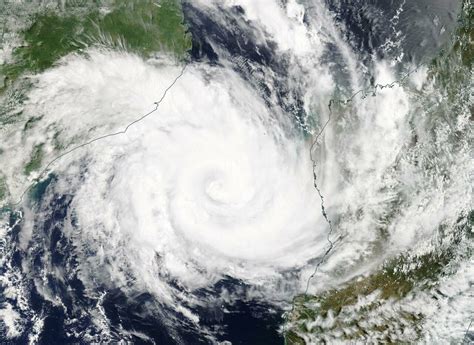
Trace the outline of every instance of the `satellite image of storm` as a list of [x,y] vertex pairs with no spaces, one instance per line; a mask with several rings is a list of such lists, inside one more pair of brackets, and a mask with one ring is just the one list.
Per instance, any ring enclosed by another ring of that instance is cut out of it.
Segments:
[[0,0],[0,344],[306,345],[311,344],[474,344],[474,0]]

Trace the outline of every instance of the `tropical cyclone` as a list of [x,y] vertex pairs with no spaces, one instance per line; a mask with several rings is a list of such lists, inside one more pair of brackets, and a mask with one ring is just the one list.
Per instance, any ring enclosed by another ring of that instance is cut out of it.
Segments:
[[[20,289],[34,284],[36,296],[64,311],[64,322],[78,340],[85,336],[92,342],[142,338],[159,339],[156,329],[182,344],[187,333],[203,342],[229,339],[222,321],[230,309],[244,302],[251,306],[244,316],[260,321],[275,308],[290,310],[294,297],[304,293],[307,304],[297,318],[310,331],[299,335],[309,342],[320,340],[327,334],[311,330],[328,327],[328,341],[338,338],[344,326],[333,328],[332,313],[325,319],[316,294],[341,287],[357,278],[380,282],[380,264],[409,252],[423,257],[435,247],[439,228],[446,229],[448,239],[469,210],[470,191],[467,177],[471,171],[466,113],[452,112],[450,120],[459,135],[454,142],[444,121],[426,110],[432,99],[442,99],[424,66],[398,83],[401,71],[412,71],[414,65],[353,50],[328,7],[319,1],[307,7],[294,1],[258,3],[244,0],[219,2],[205,1],[185,3],[184,9],[195,43],[183,74],[183,64],[159,54],[147,60],[132,53],[96,47],[66,56],[52,68],[34,76],[23,107],[24,116],[32,121],[23,131],[10,125],[2,145],[8,165],[1,171],[7,177],[12,199],[30,182],[36,183],[22,203],[19,220],[13,211],[9,221],[10,244],[22,257],[20,266],[11,255],[12,268],[2,279],[10,285],[9,295],[24,296]],[[405,301],[379,299],[377,286],[356,282],[370,293],[360,298],[378,302],[379,308],[371,309],[368,329],[386,318],[398,333],[398,311],[413,313]],[[464,262],[454,277],[463,283],[456,291],[447,280],[442,285],[450,292],[456,313],[447,313],[450,326],[469,314],[462,306],[472,274]],[[40,151],[44,164],[66,151],[44,174],[39,169],[17,174]],[[448,339],[447,331],[434,332],[435,312],[426,311],[427,337]],[[415,283],[404,284],[420,304],[427,304],[432,290],[419,292]],[[365,314],[342,306],[340,315],[349,323]],[[394,272],[403,272],[416,264],[416,258],[402,257]],[[39,318],[20,308],[5,308],[3,314],[22,313],[23,320]],[[417,332],[411,328],[397,340],[415,340]],[[254,315],[252,307],[263,302],[265,311]],[[399,283],[395,278],[380,288]],[[383,330],[369,338],[377,340]],[[373,95],[357,90],[374,90]],[[440,302],[437,311],[446,307]]]
[[[188,254],[198,256],[191,259],[207,266],[217,265],[216,270],[233,269],[232,261],[258,263],[264,267],[274,265],[288,268],[300,265],[314,255],[314,244],[324,232],[317,233],[320,218],[314,210],[318,207],[317,199],[311,188],[312,179],[307,143],[282,127],[276,114],[270,114],[262,103],[234,72],[213,68],[211,78],[209,69],[188,66],[187,71],[169,93],[156,114],[130,129],[125,136],[107,139],[85,149],[83,158],[77,153],[71,163],[60,168],[61,176],[86,161],[87,175],[74,192],[80,224],[83,229],[91,229],[91,236],[99,227],[109,232],[106,224],[110,223],[118,235],[137,241],[137,248],[149,247],[151,256],[158,251],[165,262],[186,262]],[[136,82],[147,90],[146,81],[152,89],[155,81],[151,79]],[[113,220],[104,217],[109,211],[111,215],[126,215],[123,219]],[[199,246],[188,252],[188,242]],[[239,274],[249,277],[257,274],[244,271]],[[93,209],[110,210],[101,214],[94,213]],[[80,104],[75,102],[76,112],[81,113]],[[118,63],[109,58],[111,64]]]
[[[76,256],[81,263],[84,282],[103,280],[105,285],[125,281],[132,274],[136,285],[176,303],[165,280],[156,279],[156,275],[165,274],[190,289],[210,286],[226,275],[257,285],[268,283],[276,285],[282,271],[303,268],[325,245],[326,225],[318,211],[318,199],[312,188],[311,164],[308,153],[309,142],[292,130],[287,118],[277,112],[271,113],[262,101],[236,72],[216,67],[195,66],[191,64],[168,92],[156,113],[137,123],[122,135],[104,138],[72,152],[57,162],[54,170],[59,178],[49,195],[73,195],[69,228],[80,228],[80,235],[71,233],[71,240],[78,243]],[[120,117],[137,112],[136,105],[149,105],[157,85],[164,84],[163,75],[170,74],[168,66],[158,66],[141,78],[121,79],[124,69],[139,71],[149,68],[140,60],[110,53],[91,52],[89,58],[76,57],[45,76],[31,101],[48,99],[45,106],[70,110],[67,124],[70,137],[79,136],[82,129],[73,122],[76,117],[81,123],[96,122],[90,127],[102,132],[100,120],[114,118],[101,125],[112,131],[123,126]],[[92,100],[97,97],[95,83],[101,83],[105,70],[112,83],[107,83],[108,92],[100,96],[93,116],[87,117]],[[74,79],[74,84],[69,86],[67,96],[54,90],[60,85],[65,85],[79,65],[88,79]],[[114,102],[130,98],[130,92],[135,99],[132,103],[122,103],[117,114],[113,114]],[[100,70],[87,61],[102,61]],[[94,273],[95,266],[102,268]]]

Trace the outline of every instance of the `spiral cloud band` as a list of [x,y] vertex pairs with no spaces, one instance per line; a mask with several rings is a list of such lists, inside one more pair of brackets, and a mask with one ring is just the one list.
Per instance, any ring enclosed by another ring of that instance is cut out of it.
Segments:
[[[197,67],[190,65],[168,93],[155,113],[131,127],[125,134],[100,140],[70,154],[56,168],[64,177],[56,186],[56,193],[74,195],[71,210],[71,227],[80,228],[80,232],[71,232],[70,236],[80,245],[77,254],[83,257],[84,281],[102,280],[125,285],[131,273],[138,284],[158,294],[172,298],[165,280],[155,279],[159,275],[164,275],[190,289],[208,286],[227,275],[256,285],[275,280],[282,271],[303,267],[325,249],[327,226],[319,211],[319,200],[313,189],[312,163],[309,158],[309,141],[294,132],[286,119],[279,112],[272,113],[236,73],[216,67]],[[135,104],[148,104],[157,85],[165,85],[167,76],[158,65],[151,74],[143,74],[144,78],[135,80],[138,90],[144,90],[142,95],[135,93]],[[145,61],[112,54],[106,58],[118,75],[122,72],[121,64],[132,70],[146,70]],[[84,85],[77,97],[56,100],[65,107],[73,107],[76,114],[86,114],[90,102],[78,102],[79,98],[89,99],[88,93],[96,92]],[[85,72],[91,80],[99,80],[106,66],[99,70],[91,69]],[[130,89],[116,81],[114,96]],[[120,114],[133,113],[135,109],[122,103]],[[111,110],[106,106],[114,103],[103,98],[104,115]],[[103,59],[102,53],[92,53],[90,59]],[[51,71],[51,86],[60,83]],[[85,62],[72,60],[69,66]],[[55,75],[64,79],[64,70]],[[46,84],[42,92],[50,92]],[[117,128],[124,127],[117,119]]]
[[[381,322],[395,327],[387,339],[410,343],[418,326],[403,334],[396,327],[408,329],[402,316],[419,312],[412,302],[415,298],[427,307],[438,292],[408,280],[404,286],[397,274],[410,274],[418,261],[448,238],[456,242],[461,222],[472,209],[470,126],[466,110],[446,115],[443,91],[438,91],[429,68],[403,61],[403,51],[393,55],[399,35],[378,26],[384,16],[367,11],[376,17],[377,35],[389,58],[353,49],[366,38],[336,15],[338,9],[321,1],[229,1],[183,1],[183,11],[195,44],[186,64],[158,54],[147,60],[130,52],[91,47],[81,53],[67,55],[50,68],[32,77],[21,109],[26,123],[6,125],[0,151],[6,164],[0,172],[8,183],[8,199],[19,200],[0,229],[6,239],[0,243],[1,253],[19,253],[19,265],[14,254],[0,258],[10,266],[0,276],[9,301],[0,313],[13,339],[26,330],[32,337],[43,328],[42,313],[47,310],[49,320],[61,317],[70,338],[102,343],[145,339],[150,343],[198,343],[213,343],[240,338],[240,323],[263,322],[254,329],[270,328],[277,339],[281,326],[308,329],[306,343],[330,342],[351,333],[378,342],[378,333],[388,332]],[[459,339],[461,319],[470,315],[466,303],[473,272],[464,260],[456,274],[459,290],[446,280],[438,305],[425,312],[426,332],[448,340],[454,328]],[[41,155],[36,168],[18,175],[37,153]],[[392,280],[387,278],[383,265],[396,259]],[[366,323],[358,315],[373,313],[363,332],[353,326]],[[438,315],[447,315],[444,323],[453,325],[437,331]],[[335,314],[320,309],[325,297],[335,305],[328,306]],[[339,291],[354,297],[339,305]],[[391,17],[393,27],[401,14],[403,5]],[[386,279],[394,286],[387,295]],[[411,287],[403,297],[399,291]]]

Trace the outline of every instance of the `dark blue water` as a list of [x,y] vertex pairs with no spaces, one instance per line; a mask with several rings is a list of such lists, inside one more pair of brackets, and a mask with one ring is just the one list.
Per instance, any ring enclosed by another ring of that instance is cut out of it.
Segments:
[[[111,333],[108,338],[101,337],[93,322],[92,310],[96,310],[97,298],[92,298],[87,294],[83,283],[79,278],[77,268],[78,264],[74,255],[74,245],[64,234],[64,227],[71,215],[71,204],[73,199],[72,195],[56,195],[46,200],[45,196],[53,191],[55,178],[50,177],[32,190],[30,196],[34,211],[51,216],[37,221],[34,227],[31,244],[26,252],[19,249],[20,234],[23,226],[22,222],[17,223],[18,214],[11,213],[10,225],[16,224],[8,235],[10,256],[10,262],[14,270],[20,271],[27,266],[29,273],[20,282],[27,290],[28,311],[19,312],[25,321],[22,335],[9,343],[14,344],[24,344],[33,330],[32,315],[38,315],[44,318],[44,324],[38,338],[40,344],[73,344],[82,343],[84,332],[96,337],[97,341],[116,341],[124,339],[135,344],[211,344],[210,339],[203,334],[202,329],[211,330],[219,341],[228,340],[235,344],[283,344],[283,339],[278,329],[282,321],[281,316],[282,312],[261,301],[251,300],[241,300],[229,305],[222,302],[210,303],[208,307],[190,308],[202,321],[199,329],[171,307],[166,306],[157,297],[145,292],[125,293],[118,288],[112,288],[98,284],[96,290],[105,294],[101,304],[107,319]],[[205,301],[218,301],[220,292],[224,289],[228,291],[242,291],[243,283],[229,278],[221,281],[214,286],[195,293]],[[56,298],[61,301],[62,306],[53,303],[38,292],[38,281],[41,281]],[[8,299],[0,287],[0,303],[8,302],[14,306],[16,302]],[[0,326],[0,336],[6,330]],[[60,277],[52,272],[63,272]],[[0,268],[0,272],[4,273],[5,268]]]
[[[24,310],[16,309],[24,321],[22,334],[10,344],[26,344],[33,327],[32,315],[44,317],[44,326],[39,336],[39,344],[76,344],[84,342],[81,334],[99,335],[90,312],[97,305],[97,299],[89,296],[77,273],[78,262],[74,254],[74,245],[64,234],[65,218],[71,214],[72,195],[57,195],[45,203],[44,196],[57,180],[51,175],[33,189],[29,197],[37,211],[50,216],[45,219],[38,219],[33,230],[32,245],[25,251],[19,249],[20,233],[23,226],[21,222],[13,227],[6,240],[5,250],[13,271],[21,272],[26,266],[30,270],[17,282],[26,288],[28,308]],[[230,12],[220,11],[220,19],[193,6],[192,2],[184,2],[185,20],[193,37],[191,57],[195,62],[217,65],[224,60],[234,61],[236,71],[259,90],[269,106],[275,106],[268,100],[276,98],[280,107],[305,127],[305,113],[302,100],[302,90],[287,88],[287,81],[291,79],[285,56],[275,56],[275,44],[270,37],[258,43],[252,28],[253,24],[245,20],[243,8],[235,7]],[[205,307],[190,307],[200,318],[202,327],[210,331],[219,341],[228,340],[234,344],[283,344],[283,339],[278,330],[282,323],[282,311],[261,300],[249,300],[244,297],[246,287],[239,281],[227,277],[211,288],[195,293],[207,302]],[[128,341],[137,344],[207,344],[211,341],[198,329],[178,313],[165,305],[158,298],[147,293],[139,292],[133,295],[109,286],[96,285],[97,291],[105,293],[102,304],[111,332],[110,339],[120,340],[125,335]],[[346,38],[360,54],[362,58],[396,53],[382,50],[380,45],[393,35],[393,30],[385,23],[393,16],[401,1],[359,1],[327,0],[328,5],[335,15],[336,19],[345,29]],[[455,18],[458,1],[435,1],[421,0],[416,2],[407,0],[406,11],[402,13],[399,27],[406,35],[403,45],[407,59],[416,59],[419,49],[437,49],[441,36],[429,24],[436,16],[449,34],[450,18]],[[64,307],[53,304],[38,292],[38,280],[47,286],[60,300]],[[242,298],[230,304],[223,303],[218,296],[222,289],[233,291],[242,291]],[[269,86],[255,71],[264,72],[266,68],[273,71],[276,79]],[[17,302],[8,298],[5,294],[4,288],[0,286],[0,304],[9,303],[15,306]],[[10,221],[11,225],[16,223],[19,214],[12,212]],[[0,340],[7,330],[0,324]],[[410,22],[419,28],[418,32],[409,29]],[[9,267],[0,267],[0,273],[4,274]],[[54,275],[54,271],[64,272],[61,277]],[[335,59],[337,51],[328,58]]]

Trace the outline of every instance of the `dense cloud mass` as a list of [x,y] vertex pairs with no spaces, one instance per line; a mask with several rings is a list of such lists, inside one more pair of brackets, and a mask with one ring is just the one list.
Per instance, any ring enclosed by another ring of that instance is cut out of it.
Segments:
[[[141,340],[186,343],[230,340],[221,321],[240,301],[262,303],[265,315],[278,314],[275,329],[285,324],[279,313],[290,310],[295,296],[304,293],[314,294],[343,285],[356,276],[370,274],[385,261],[408,251],[415,256],[432,251],[440,226],[448,235],[472,207],[472,163],[468,136],[473,131],[466,113],[449,114],[449,123],[460,135],[454,141],[440,116],[430,115],[431,101],[441,97],[423,62],[405,60],[402,53],[380,56],[373,51],[355,51],[357,36],[337,18],[337,4],[243,0],[186,2],[183,7],[194,41],[191,59],[179,63],[164,55],[148,60],[131,53],[91,47],[85,54],[70,54],[49,70],[34,76],[23,111],[37,122],[27,137],[13,126],[7,128],[1,143],[4,159],[10,163],[1,170],[8,179],[12,203],[20,199],[18,219],[11,215],[3,228],[4,233],[14,232],[12,244],[4,243],[23,255],[21,266],[4,254],[10,268],[3,272],[2,281],[11,301],[0,313],[12,340],[28,329],[30,340],[40,335],[46,317],[28,305],[39,299],[46,300],[68,326],[71,338],[93,341]],[[473,268],[462,261],[450,280],[439,282],[447,298],[426,310],[424,336],[432,342],[459,339],[472,312],[467,301],[473,281]],[[433,293],[414,290],[405,300],[382,302],[371,318],[396,318],[397,309],[411,314],[409,297],[420,310],[430,304]],[[39,144],[44,152],[43,168],[27,176],[17,174]],[[402,36],[385,31],[369,43],[402,50]],[[407,328],[397,339],[408,341],[420,334]],[[316,318],[310,327],[327,327],[333,321]],[[403,10],[401,5],[389,20],[395,26]],[[34,285],[36,293],[28,302],[24,289]],[[137,327],[132,318],[149,321],[151,326]],[[322,341],[308,334],[307,343]],[[350,319],[358,310],[344,310]],[[42,181],[28,189],[36,177]],[[331,333],[328,341],[339,337]],[[32,321],[20,321],[27,315]]]

